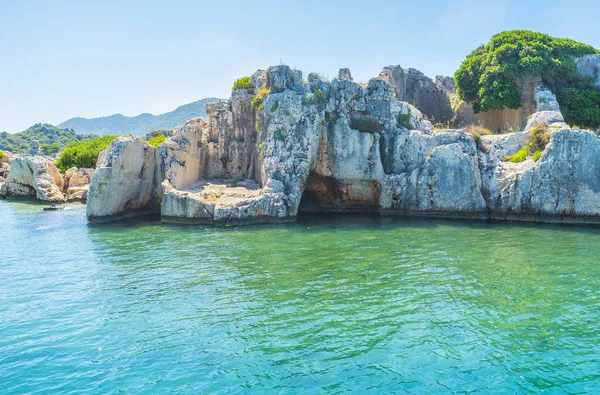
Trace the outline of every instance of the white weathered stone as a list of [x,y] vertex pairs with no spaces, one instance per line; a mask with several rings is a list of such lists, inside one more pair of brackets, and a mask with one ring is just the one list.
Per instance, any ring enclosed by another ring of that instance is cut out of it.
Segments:
[[136,137],[128,136],[123,136],[114,140],[108,147],[106,157],[98,165],[89,188],[86,211],[89,220],[103,220],[139,212],[150,212],[158,210],[157,189],[155,182],[156,160],[156,149]]
[[63,186],[63,179],[59,171],[52,162],[42,157],[22,157],[20,158],[12,158],[10,172],[0,192],[0,196],[32,196],[39,200],[51,202],[63,202],[65,198],[62,192]]
[[600,55],[596,54],[591,54],[575,59],[578,72],[583,75],[593,78],[594,82],[594,86],[600,87]]

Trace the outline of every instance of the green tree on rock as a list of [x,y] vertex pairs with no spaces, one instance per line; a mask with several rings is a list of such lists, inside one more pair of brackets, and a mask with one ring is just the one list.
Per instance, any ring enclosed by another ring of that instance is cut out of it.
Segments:
[[590,54],[596,54],[600,52],[592,46],[569,39],[555,38],[545,34],[522,30],[514,30],[500,33],[492,37],[488,43],[477,48],[467,57],[455,74],[455,82],[461,99],[472,104],[475,112],[499,110],[506,108],[516,109],[522,106],[520,93],[517,84],[518,79],[527,76],[540,76],[545,84],[555,93],[567,122],[588,127],[600,127],[600,90],[592,86],[592,79],[578,73],[574,58]]

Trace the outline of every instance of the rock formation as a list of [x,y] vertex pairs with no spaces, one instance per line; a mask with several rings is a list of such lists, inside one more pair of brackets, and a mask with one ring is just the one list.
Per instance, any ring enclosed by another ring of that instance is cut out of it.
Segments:
[[73,201],[86,201],[89,188],[94,173],[94,169],[73,167],[65,172],[63,176],[64,184],[63,190],[66,196],[66,200],[70,202]]
[[[156,149],[133,137],[121,137],[111,144],[94,175],[89,194],[87,211],[90,220],[104,220],[136,213],[161,212],[162,221],[223,224],[293,220],[300,211],[327,212],[364,212],[484,218],[509,218],[529,220],[600,221],[600,140],[590,132],[568,129],[554,95],[540,84],[536,85],[532,113],[524,132],[476,138],[462,130],[435,130],[418,109],[397,97],[403,97],[404,81],[425,81],[406,77],[406,71],[398,67],[389,67],[365,85],[353,82],[345,72],[330,82],[312,73],[304,83],[301,73],[284,65],[257,71],[251,78],[252,93],[245,89],[236,90],[228,101],[216,101],[207,106],[208,119],[193,119],[174,130],[173,135]],[[528,159],[520,163],[503,161],[526,144],[531,129],[539,122],[547,123],[552,133],[550,142],[538,162]],[[448,79],[438,78],[437,88],[448,93],[453,87]]]
[[593,54],[574,59],[578,70],[582,75],[590,77],[594,79],[594,86],[600,87],[600,55],[596,54]]
[[104,221],[136,214],[158,212],[157,185],[155,180],[156,164],[156,149],[138,138],[129,136],[122,136],[111,142],[105,154],[100,157],[89,188],[86,210],[87,215],[90,220]]
[[447,77],[438,76],[435,82],[418,70],[413,68],[405,69],[398,65],[385,67],[378,77],[388,82],[392,86],[397,100],[407,102],[417,108],[430,119],[436,122],[449,122],[455,116],[452,107],[448,90],[451,89],[454,91],[454,83],[450,84]]
[[54,166],[52,162],[42,157],[22,157],[20,158],[13,158],[10,163],[10,172],[6,181],[0,189],[0,196],[4,197],[9,196],[36,197],[39,200],[50,202],[64,202],[65,198],[62,191],[64,183],[61,175],[58,169]]

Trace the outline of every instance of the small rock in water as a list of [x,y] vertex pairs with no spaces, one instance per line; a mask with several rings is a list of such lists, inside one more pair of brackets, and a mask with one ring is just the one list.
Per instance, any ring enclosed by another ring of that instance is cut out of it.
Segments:
[[43,208],[44,211],[48,211],[63,210],[64,208],[64,206],[58,206],[54,204],[52,206],[46,207]]

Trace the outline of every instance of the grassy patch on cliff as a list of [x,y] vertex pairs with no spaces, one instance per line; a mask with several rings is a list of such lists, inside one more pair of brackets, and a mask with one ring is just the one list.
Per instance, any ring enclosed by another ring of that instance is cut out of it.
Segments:
[[0,161],[2,161],[6,156],[3,151],[0,150]]
[[235,91],[239,89],[245,89],[251,92],[253,91],[253,90],[250,84],[251,78],[250,76],[246,76],[238,79],[234,82],[234,84],[231,91]]
[[540,76],[545,84],[556,94],[566,121],[571,124],[575,123],[587,127],[600,127],[600,90],[593,87],[591,78],[578,74],[573,58],[600,52],[592,46],[569,39],[557,38],[545,34],[522,30],[501,32],[494,36],[488,43],[477,48],[467,57],[455,74],[455,82],[461,99],[472,104],[475,112],[498,110],[505,108],[517,109],[522,105],[517,80],[527,75]]
[[91,140],[78,141],[72,143],[65,149],[56,162],[55,165],[63,172],[73,167],[84,168],[95,168],[97,159],[99,152],[107,148],[108,146],[117,136],[111,136],[107,135]]
[[160,145],[165,141],[167,137],[164,135],[158,135],[149,140],[148,139],[148,144],[154,147],[158,147]]

